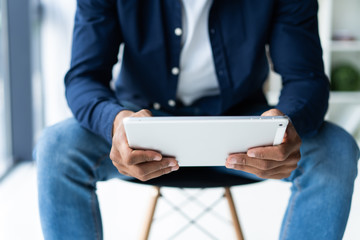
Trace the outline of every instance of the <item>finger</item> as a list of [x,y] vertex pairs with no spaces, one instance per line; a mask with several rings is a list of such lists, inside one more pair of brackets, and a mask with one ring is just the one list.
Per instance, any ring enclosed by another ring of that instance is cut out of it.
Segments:
[[254,148],[248,150],[247,155],[249,157],[261,159],[266,159],[278,161],[283,161],[289,157],[293,152],[298,150],[299,148],[298,144],[294,144],[289,142],[286,142],[279,145],[273,146],[258,147]]
[[148,162],[135,165],[132,168],[132,172],[134,172],[134,176],[138,177],[142,177],[153,173],[158,171],[162,169],[174,167],[178,167],[178,163],[175,158],[163,158],[161,161],[157,162],[151,161],[153,162]]
[[270,109],[262,114],[260,115],[263,116],[284,116],[284,112],[283,114],[280,110],[273,108],[274,109]]
[[291,157],[290,157],[284,161],[278,161],[254,158],[249,157],[245,154],[234,154],[229,156],[226,162],[229,164],[231,164],[244,165],[254,167],[261,170],[267,170],[279,167],[280,166],[292,164],[297,163],[297,158]]
[[301,158],[301,154],[299,150],[293,153],[284,161],[280,161],[265,159],[261,159],[249,157],[245,154],[244,153],[232,154],[228,156],[226,163],[229,164],[245,165],[250,166],[257,168],[261,170],[268,170],[282,166],[297,164]]
[[137,112],[133,115],[131,116],[134,117],[151,117],[152,115],[151,111],[150,111],[146,109],[143,109]]
[[[298,165],[297,164],[296,165],[292,165],[288,166],[290,168],[286,169],[285,167],[283,172],[280,172],[276,174],[272,175],[269,176],[270,179],[281,179],[290,177],[292,173],[296,168],[297,170]],[[297,158],[296,154],[295,153],[294,157]]]
[[162,159],[162,155],[159,153],[155,151],[149,150],[132,150],[131,148],[130,152],[129,152],[122,154],[122,160],[123,164],[125,164],[131,166],[143,163],[155,161],[161,161]]
[[267,179],[273,177],[271,176],[276,176],[280,174],[281,174],[285,175],[290,173],[297,168],[297,164],[287,165],[278,167],[273,169],[267,170],[263,170],[255,168],[255,167],[243,165],[233,164],[226,164],[226,167],[230,169],[233,169],[242,171],[254,174],[259,177],[262,178]]
[[160,169],[157,171],[142,177],[141,179],[138,179],[142,181],[147,181],[151,179],[156,178],[169,173],[175,171],[177,171],[179,168],[179,166],[174,166],[176,167],[169,167],[161,169]]
[[269,179],[280,179],[278,180],[290,177],[292,172],[288,172],[290,173],[283,173],[270,176]]

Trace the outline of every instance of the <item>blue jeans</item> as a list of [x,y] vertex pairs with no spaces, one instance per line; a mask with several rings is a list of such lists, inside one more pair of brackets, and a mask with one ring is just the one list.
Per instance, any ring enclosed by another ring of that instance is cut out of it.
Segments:
[[[102,223],[96,191],[96,183],[113,178],[130,179],[129,177],[119,174],[109,158],[110,144],[101,138],[80,126],[76,120],[69,119],[46,129],[34,152],[34,156],[37,161],[38,171],[38,184],[40,215],[42,228],[45,239],[102,239]],[[354,184],[357,173],[357,162],[359,158],[359,150],[357,144],[349,134],[339,127],[333,124],[325,122],[316,136],[303,140],[301,151],[302,157],[297,168],[286,181],[292,182],[292,192],[282,226],[280,239],[302,240],[341,239],[345,230],[350,208]],[[249,174],[244,174],[239,171],[231,170],[218,166],[218,170],[249,177]]]

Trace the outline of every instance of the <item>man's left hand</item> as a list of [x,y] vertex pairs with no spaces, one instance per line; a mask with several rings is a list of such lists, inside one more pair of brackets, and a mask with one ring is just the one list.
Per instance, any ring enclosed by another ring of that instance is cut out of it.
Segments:
[[[238,153],[229,155],[226,162],[226,167],[232,169],[239,170],[254,174],[259,177],[266,179],[281,179],[289,177],[293,170],[297,169],[297,164],[301,157],[300,150],[301,140],[292,123],[289,122],[282,144],[275,146],[260,147],[249,149],[247,153]],[[282,116],[284,115],[279,109],[272,109],[263,113],[262,116]]]

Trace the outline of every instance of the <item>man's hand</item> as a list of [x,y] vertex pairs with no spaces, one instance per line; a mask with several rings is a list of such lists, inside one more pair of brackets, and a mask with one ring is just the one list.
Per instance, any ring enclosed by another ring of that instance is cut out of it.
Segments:
[[[301,140],[294,127],[291,122],[289,122],[282,144],[275,146],[259,147],[250,149],[247,153],[231,154],[226,161],[226,166],[227,168],[239,170],[254,174],[261,178],[270,179],[280,179],[289,177],[292,171],[297,168],[297,164],[301,157],[300,150]],[[272,109],[262,114],[262,116],[280,116],[284,115],[282,112],[276,109]]]
[[117,169],[122,174],[134,177],[142,181],[146,181],[152,179],[179,169],[178,162],[173,158],[163,158],[161,154],[155,151],[147,150],[134,150],[129,147],[126,136],[122,120],[126,117],[151,117],[151,112],[147,110],[142,110],[135,113],[131,111],[123,110],[116,117],[113,124],[113,137],[112,146],[110,154],[110,158]]

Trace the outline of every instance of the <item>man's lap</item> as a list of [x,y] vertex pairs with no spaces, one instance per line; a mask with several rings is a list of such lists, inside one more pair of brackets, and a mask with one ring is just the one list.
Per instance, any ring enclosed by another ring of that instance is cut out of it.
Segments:
[[[34,158],[38,160],[39,167],[50,168],[48,172],[44,168],[44,172],[49,173],[49,171],[56,171],[60,169],[67,169],[72,173],[71,169],[63,167],[56,167],[57,165],[62,166],[70,165],[71,168],[77,167],[80,168],[85,167],[93,170],[97,181],[107,180],[113,178],[117,178],[125,180],[130,180],[134,178],[120,174],[114,166],[113,166],[109,156],[111,145],[102,138],[94,134],[80,125],[73,117],[53,125],[45,130],[34,152]],[[226,167],[214,167],[211,171],[213,173],[218,171],[220,172],[249,178],[259,180],[255,175],[225,168]],[[199,174],[202,174],[209,169],[198,167]],[[48,156],[50,157],[40,159],[35,155]],[[52,156],[62,154],[63,156],[50,159]],[[51,159],[59,159],[55,162]],[[45,150],[49,154],[43,153]]]
[[[39,143],[35,154],[42,154],[42,156],[47,156],[38,151],[47,151],[53,154],[62,154],[65,156],[55,159],[60,159],[58,165],[70,165],[73,167],[84,167],[92,170],[94,175],[95,181],[101,181],[116,177],[122,179],[131,179],[130,177],[119,174],[109,158],[110,144],[100,137],[81,127],[79,123],[74,119],[69,119],[52,126],[45,130],[42,139]],[[317,135],[311,138],[303,139],[303,143],[301,148],[302,158],[299,163],[298,169],[294,171],[287,181],[292,180],[301,174],[306,169],[324,165],[325,164],[330,172],[345,168],[342,172],[346,171],[347,168],[356,168],[356,163],[354,160],[359,153],[355,142],[350,135],[341,128],[329,122],[324,122]],[[215,167],[217,171],[233,175],[237,175],[253,179],[259,179],[255,175],[225,168],[226,167]],[[56,164],[52,160],[47,158],[40,163],[43,167],[48,168],[52,165]],[[341,164],[330,161],[335,158],[341,160]],[[203,171],[200,167],[198,171]],[[49,158],[52,154],[48,154]],[[49,161],[47,165],[45,161]]]

